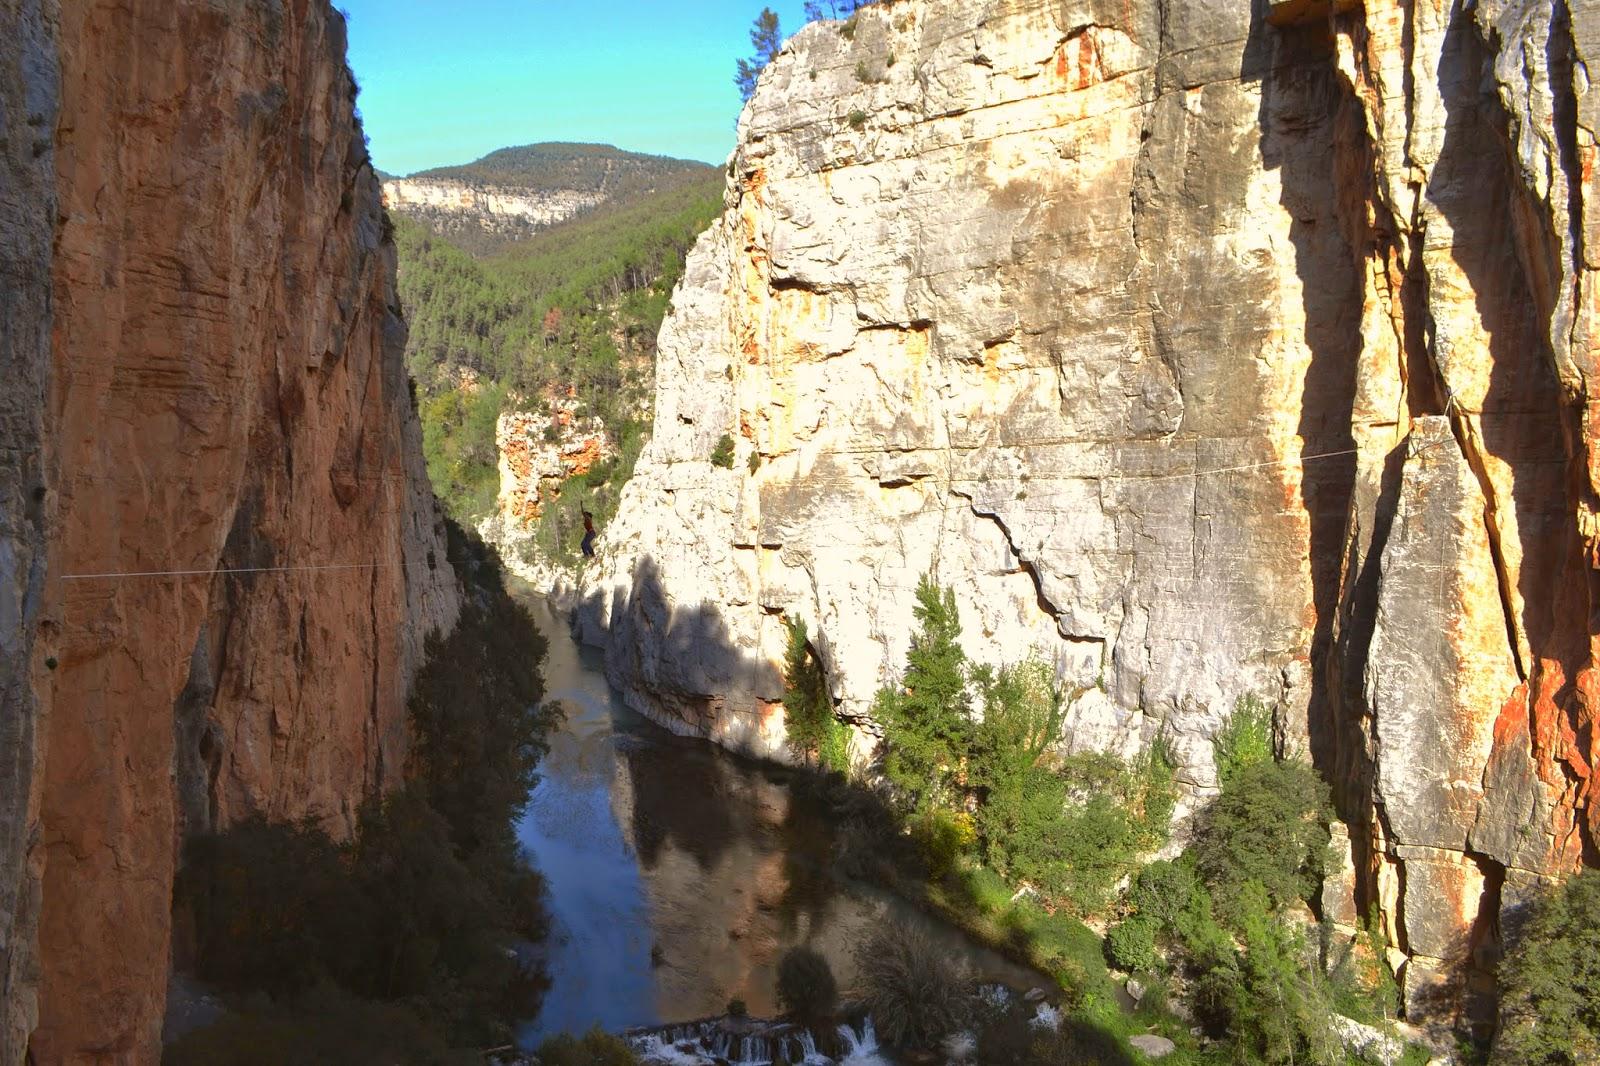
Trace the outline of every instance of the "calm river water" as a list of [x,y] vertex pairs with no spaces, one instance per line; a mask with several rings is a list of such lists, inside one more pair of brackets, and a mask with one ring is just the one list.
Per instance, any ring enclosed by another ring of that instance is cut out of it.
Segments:
[[787,947],[805,943],[828,957],[843,988],[851,985],[853,947],[890,914],[925,926],[970,959],[977,976],[1025,988],[1035,977],[881,892],[826,876],[833,837],[824,812],[790,793],[783,770],[743,760],[705,742],[675,736],[627,709],[605,679],[600,651],[579,645],[543,600],[527,596],[526,601],[550,645],[545,671],[547,699],[562,703],[568,715],[552,744],[517,834],[548,882],[553,925],[547,948],[552,985],[539,1014],[519,1035],[527,1047],[551,1033],[682,1021],[723,1013],[730,999],[741,998],[756,1016],[774,1016],[775,965]]

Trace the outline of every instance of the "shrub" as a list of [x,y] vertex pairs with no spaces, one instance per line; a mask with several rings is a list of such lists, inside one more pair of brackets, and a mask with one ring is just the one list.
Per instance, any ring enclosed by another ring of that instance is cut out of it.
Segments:
[[732,469],[735,447],[732,435],[724,433],[718,440],[710,456],[710,461],[714,466],[724,469]]
[[1249,762],[1230,775],[1221,795],[1199,817],[1193,849],[1197,870],[1222,905],[1223,918],[1237,917],[1236,904],[1246,883],[1255,882],[1264,887],[1273,909],[1309,896],[1321,880],[1330,839],[1328,827],[1331,803],[1328,787],[1310,766],[1300,762],[1269,762]]
[[1213,740],[1214,757],[1220,782],[1224,788],[1235,775],[1248,767],[1274,761],[1271,711],[1254,695],[1246,694],[1237,701],[1233,714]]
[[1254,883],[1245,885],[1237,906],[1243,949],[1231,960],[1210,968],[1197,983],[1197,1015],[1234,1038],[1237,1058],[1273,1064],[1312,1064],[1316,1066],[1344,1066],[1345,1052],[1329,1023],[1334,1012],[1331,989],[1303,935],[1272,914],[1266,891]]
[[832,1015],[837,1006],[838,988],[830,966],[825,958],[817,952],[804,946],[797,946],[786,952],[780,961],[777,972],[777,998],[784,1009],[805,1021],[821,1021]]
[[746,1002],[741,998],[735,997],[730,999],[726,1007],[726,1012],[730,1017],[741,1018],[748,1016],[748,1008]]
[[860,109],[855,109],[850,112],[847,121],[852,128],[858,131],[863,130],[867,122],[868,115]]
[[1139,915],[1135,915],[1110,928],[1105,942],[1108,959],[1119,969],[1131,972],[1153,972],[1157,967],[1156,939],[1157,925],[1152,919]]
[[1153,922],[1157,929],[1165,931],[1175,930],[1183,913],[1189,909],[1197,884],[1193,869],[1188,864],[1159,860],[1141,869],[1129,894],[1128,902],[1135,913]]
[[1117,884],[1134,871],[1139,855],[1164,840],[1170,815],[1171,770],[1159,756],[1131,766],[1110,755],[1084,752],[1062,761],[1058,766],[1023,766],[1007,775],[979,771],[990,784],[978,816],[987,860],[1004,874],[1030,882],[1053,900],[1065,901],[1080,915],[1104,911]]
[[565,1033],[545,1040],[536,1051],[537,1061],[543,1066],[636,1066],[638,1058],[624,1040],[596,1028],[580,1038]]
[[976,830],[972,816],[963,811],[954,813],[943,810],[929,810],[917,816],[912,824],[912,835],[931,877],[941,879],[955,869],[961,857],[970,852],[976,843]]
[[209,1026],[191,1032],[164,1048],[161,1060],[167,1066],[280,1066],[285,1063],[404,1063],[429,1066],[463,1063],[460,1054],[452,1054],[442,1039],[408,1006],[374,1003],[351,998],[333,988],[322,987],[291,1006],[258,1007],[235,1013]]
[[1520,940],[1515,943],[1500,969],[1502,991],[1502,1029],[1493,1049],[1492,1062],[1509,1066],[1569,1066],[1600,1061],[1600,869],[1585,869],[1539,899]]
[[935,943],[923,929],[893,922],[882,926],[857,949],[856,960],[860,987],[879,1034],[892,1045],[915,1049],[932,1048],[945,1036],[960,1027],[967,1016],[969,1004],[968,976],[963,962]]
[[758,450],[753,449],[750,454],[747,464],[748,474],[753,475],[757,473],[761,465],[761,456]]

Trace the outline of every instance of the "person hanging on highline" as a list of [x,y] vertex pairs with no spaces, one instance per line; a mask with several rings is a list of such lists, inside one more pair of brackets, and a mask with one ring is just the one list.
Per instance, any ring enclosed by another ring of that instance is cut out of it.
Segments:
[[584,556],[588,558],[594,558],[593,544],[596,534],[592,513],[585,510],[583,514],[585,533],[581,542],[581,546]]

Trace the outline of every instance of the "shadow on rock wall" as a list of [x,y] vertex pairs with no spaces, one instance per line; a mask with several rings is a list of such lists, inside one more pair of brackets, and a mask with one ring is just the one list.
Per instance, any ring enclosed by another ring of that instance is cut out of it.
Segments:
[[760,655],[753,647],[758,634],[735,635],[714,602],[690,602],[681,583],[669,595],[657,562],[648,554],[636,560],[629,585],[593,593],[578,605],[579,624],[585,635],[606,631],[607,673],[635,709],[681,733],[709,738],[742,753],[773,757],[782,751],[773,739],[781,734],[783,684],[779,664]]

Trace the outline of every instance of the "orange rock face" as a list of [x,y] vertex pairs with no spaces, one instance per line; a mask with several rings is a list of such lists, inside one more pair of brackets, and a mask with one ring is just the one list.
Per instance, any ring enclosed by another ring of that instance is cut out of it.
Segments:
[[458,607],[439,515],[428,490],[402,356],[405,333],[394,288],[394,254],[358,123],[341,19],[324,0],[220,6],[188,0],[66,4],[50,33],[61,76],[55,130],[52,378],[41,460],[50,492],[49,570],[33,642],[58,664],[40,687],[50,711],[37,776],[42,783],[29,860],[42,879],[22,886],[41,895],[36,972],[7,980],[4,1061],[156,1063],[170,956],[170,893],[183,837],[259,812],[274,818],[316,817],[337,834],[350,830],[360,801],[397,783],[406,752],[405,694],[427,631],[451,625]]

